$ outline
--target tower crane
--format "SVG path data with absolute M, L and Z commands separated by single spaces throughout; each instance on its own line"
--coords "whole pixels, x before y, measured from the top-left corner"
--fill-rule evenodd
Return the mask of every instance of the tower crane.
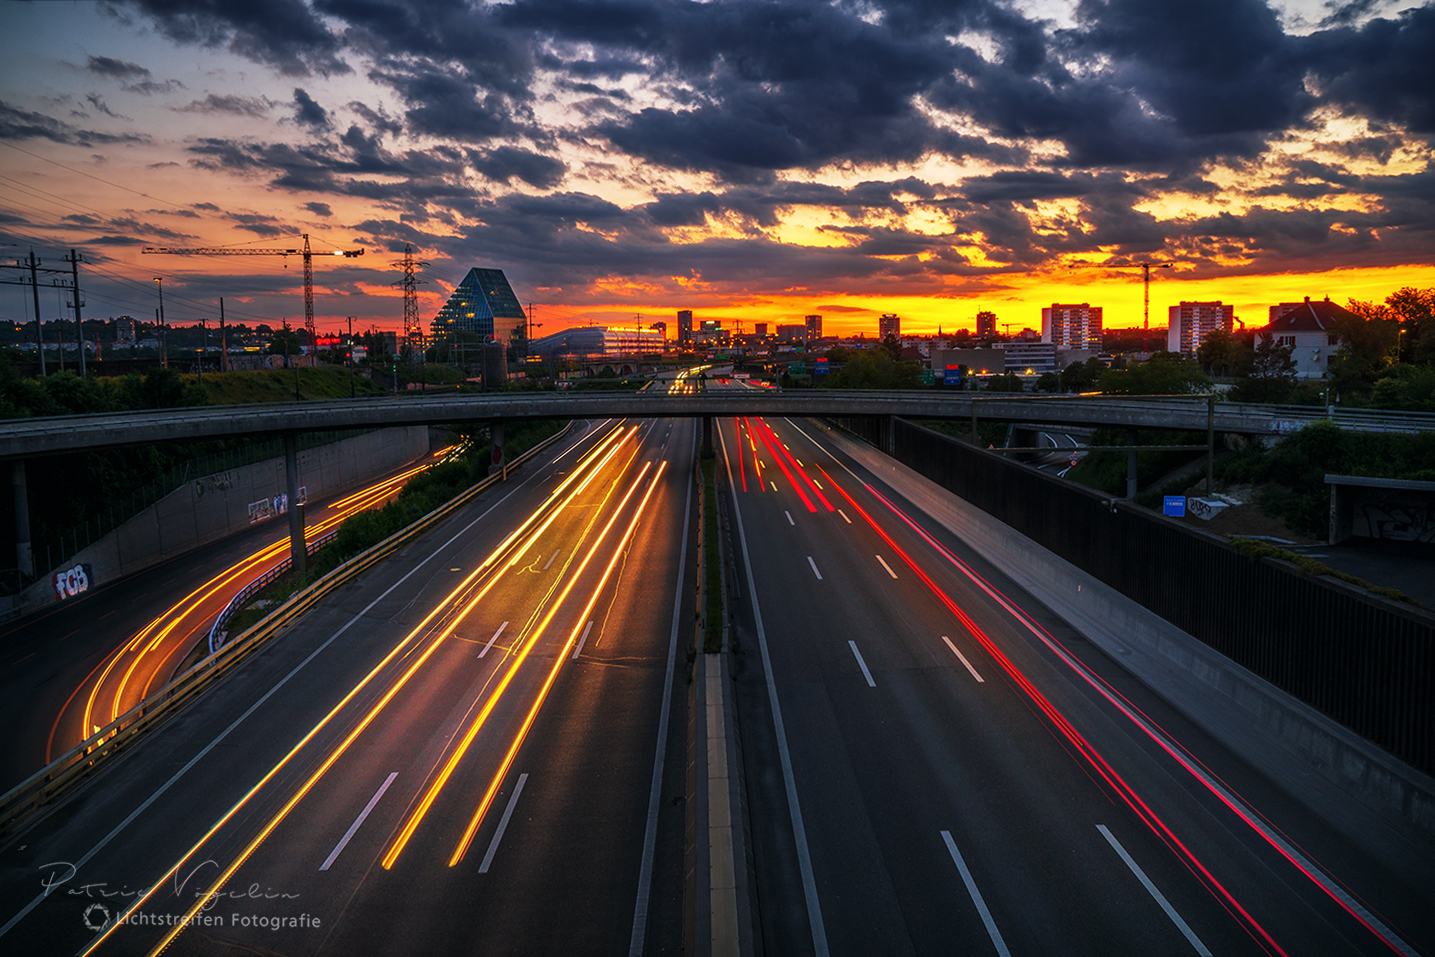
M 1141 268 L 1143 273 L 1143 332 L 1142 349 L 1143 353 L 1148 351 L 1149 327 L 1149 289 L 1151 277 L 1151 269 L 1156 268 L 1169 268 L 1174 266 L 1175 262 L 1129 261 L 1123 261 L 1094 263 L 1079 261 L 1071 264 L 1070 268 L 1081 266 L 1097 268 Z
M 202 255 L 232 255 L 253 256 L 276 255 L 283 256 L 302 255 L 304 278 L 305 324 L 312 350 L 316 341 L 314 314 L 312 255 L 308 233 L 303 235 L 303 248 L 190 247 L 166 247 L 144 246 L 141 253 L 152 254 Z M 360 248 L 356 250 L 335 250 L 331 255 L 346 258 L 356 258 L 363 255 L 364 249 Z

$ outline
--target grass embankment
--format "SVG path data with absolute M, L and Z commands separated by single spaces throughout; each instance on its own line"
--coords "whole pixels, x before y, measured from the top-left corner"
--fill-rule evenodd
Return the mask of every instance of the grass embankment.
M 193 375 L 183 375 L 186 385 L 199 385 L 208 404 L 217 405 L 295 401 L 296 371 L 292 369 L 273 369 L 204 374 L 202 381 Z M 341 366 L 323 366 L 297 369 L 300 400 L 336 399 L 383 394 L 384 390 L 367 377 L 353 373 Z
M 450 500 L 486 477 L 491 451 L 486 443 L 473 445 L 460 457 L 443 462 L 410 479 L 398 496 L 383 507 L 355 513 L 342 523 L 334 540 L 309 557 L 307 574 L 301 579 L 291 572 L 276 579 L 230 620 L 228 628 L 229 635 L 237 635 L 264 616 L 273 607 L 350 559 L 387 538 Z M 508 425 L 504 444 L 510 457 L 516 457 L 562 429 L 564 422 L 545 420 Z
M 721 586 L 722 566 L 719 539 L 718 502 L 715 478 L 716 472 L 716 459 L 702 459 L 701 465 L 704 487 L 704 551 L 705 623 L 703 649 L 704 653 L 716 653 L 722 651 L 722 601 Z

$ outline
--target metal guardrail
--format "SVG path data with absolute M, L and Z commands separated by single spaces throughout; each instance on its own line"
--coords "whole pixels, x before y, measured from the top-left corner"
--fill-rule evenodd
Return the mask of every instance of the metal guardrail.
M 291 556 L 246 585 L 231 600 L 217 616 L 208 635 L 208 648 L 210 654 L 215 654 L 227 633 L 226 629 L 229 621 L 252 597 L 287 572 L 293 567 L 293 560 Z M 337 529 L 306 543 L 306 554 L 312 555 L 337 537 Z
M 0 797 L 0 845 L 39 818 L 47 808 L 83 784 L 99 770 L 245 660 L 253 652 L 329 594 L 379 562 L 503 478 L 493 474 L 436 509 L 339 566 L 293 596 L 238 637 L 223 646 L 78 745 Z M 539 443 L 509 463 L 511 469 L 538 454 L 567 433 L 570 426 Z

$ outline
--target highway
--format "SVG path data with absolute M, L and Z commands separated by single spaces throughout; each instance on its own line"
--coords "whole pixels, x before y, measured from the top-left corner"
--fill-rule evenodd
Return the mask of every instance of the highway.
M 0 791 L 5 791 L 89 737 L 168 682 L 206 637 L 216 615 L 244 586 L 288 558 L 287 517 L 262 524 L 134 576 L 105 585 L 81 601 L 60 604 L 0 630 L 6 654 L 0 673 L 5 691 L 0 719 L 17 732 L 0 771 Z M 444 449 L 354 490 L 311 503 L 306 510 L 306 539 L 312 541 L 332 531 L 354 511 L 380 506 L 395 496 L 407 480 L 441 459 Z
M 768 954 L 1329 954 L 1430 953 L 1435 937 L 1429 902 L 1432 860 L 1386 833 L 1366 847 L 1353 847 L 1253 769 L 1242 764 L 961 544 L 903 502 L 900 494 L 839 453 L 830 433 L 811 423 L 745 417 L 721 422 L 720 447 L 733 496 L 738 575 L 736 693 L 743 736 L 763 945 Z
M 693 616 L 691 516 L 695 429 L 689 421 L 592 423 L 334 595 L 8 849 L 0 880 L 0 946 L 13 953 L 568 953 L 673 952 L 681 940 L 684 712 L 679 633 Z

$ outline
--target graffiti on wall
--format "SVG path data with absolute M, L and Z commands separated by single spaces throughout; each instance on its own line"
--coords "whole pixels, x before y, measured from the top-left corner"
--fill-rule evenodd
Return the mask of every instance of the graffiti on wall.
M 1362 503 L 1360 511 L 1366 523 L 1369 537 L 1387 540 L 1435 543 L 1435 504 L 1429 500 L 1384 498 Z

